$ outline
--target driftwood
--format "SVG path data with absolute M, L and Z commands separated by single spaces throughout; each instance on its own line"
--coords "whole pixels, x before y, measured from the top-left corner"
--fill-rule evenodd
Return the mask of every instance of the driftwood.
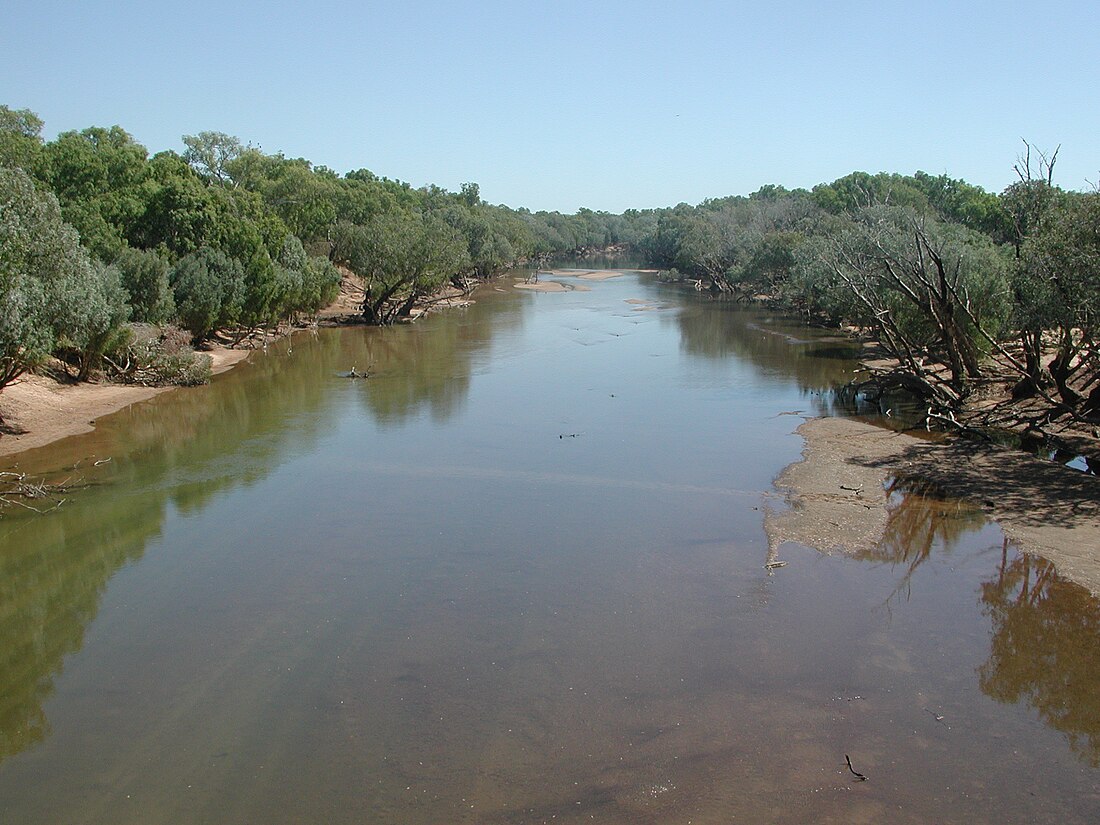
M 0 508 L 7 506 L 18 506 L 39 513 L 45 513 L 57 509 L 67 500 L 62 495 L 69 490 L 83 485 L 82 480 L 67 479 L 59 483 L 49 483 L 39 479 L 29 478 L 27 474 L 11 471 L 2 471 L 0 475 Z M 40 501 L 43 506 L 36 506 Z

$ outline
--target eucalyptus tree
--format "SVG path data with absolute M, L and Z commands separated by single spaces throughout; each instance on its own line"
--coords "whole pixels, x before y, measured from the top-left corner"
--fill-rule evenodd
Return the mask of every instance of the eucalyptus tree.
M 278 317 L 283 318 L 295 316 L 299 313 L 315 314 L 338 295 L 341 278 L 339 271 L 326 257 L 308 256 L 300 240 L 295 235 L 288 235 L 275 265 L 276 288 L 273 301 Z
M 1046 331 L 1055 322 L 1053 316 L 1058 310 L 1050 305 L 1049 278 L 1040 271 L 1042 258 L 1025 252 L 1032 239 L 1043 233 L 1050 217 L 1064 196 L 1063 191 L 1052 183 L 1058 151 L 1049 156 L 1040 150 L 1033 165 L 1031 146 L 1025 141 L 1026 152 L 1015 166 L 1019 179 L 1002 193 L 1000 200 L 1010 225 L 1009 240 L 1015 250 L 1015 263 L 1012 275 L 1015 314 L 1013 320 L 1023 356 L 1024 379 L 1016 386 L 1016 394 L 1027 395 L 1042 391 L 1052 383 L 1052 378 L 1044 363 L 1044 342 Z
M 153 250 L 125 248 L 114 263 L 120 277 L 122 286 L 126 291 L 131 309 L 131 321 L 160 324 L 172 320 L 175 314 L 175 307 L 169 279 L 169 263 L 165 257 Z
M 933 176 L 919 170 L 911 177 L 906 177 L 905 181 L 922 192 L 931 206 L 942 220 L 955 222 L 989 236 L 998 244 L 1011 241 L 1013 234 L 1012 219 L 999 196 L 959 179 L 953 179 L 944 174 Z
M 33 112 L 27 109 L 14 110 L 7 106 L 0 104 L 0 167 L 33 169 L 41 150 L 43 142 L 41 136 L 43 121 Z
M 132 247 L 159 249 L 174 260 L 210 244 L 219 224 L 219 210 L 214 196 L 197 173 L 175 152 L 161 152 L 149 161 L 149 176 L 144 185 L 143 210 L 127 226 L 126 239 Z
M 825 211 L 835 214 L 854 214 L 863 209 L 878 206 L 892 206 L 913 209 L 920 212 L 927 212 L 930 205 L 927 196 L 912 179 L 898 174 L 880 173 L 874 175 L 864 172 L 854 172 L 830 183 L 818 185 L 812 188 L 811 196 L 815 203 Z
M 1029 334 L 1024 337 L 1030 345 L 1038 336 L 1041 345 L 1043 334 L 1055 343 L 1055 355 L 1046 368 L 1062 401 L 1072 407 L 1083 399 L 1074 384 L 1090 392 L 1088 412 L 1100 412 L 1100 294 L 1100 192 L 1085 193 L 1063 193 L 1046 209 L 1042 220 L 1022 246 L 1016 273 L 1017 292 L 1024 300 L 1018 311 Z
M 191 332 L 195 343 L 202 343 L 216 330 L 238 323 L 245 296 L 245 272 L 240 262 L 215 249 L 204 248 L 182 258 L 172 269 L 170 275 L 179 321 L 184 328 Z
M 58 312 L 63 314 L 64 323 L 59 325 L 57 345 L 61 355 L 70 357 L 77 365 L 77 380 L 86 381 L 100 365 L 105 354 L 113 351 L 125 344 L 130 334 L 126 324 L 131 314 L 126 291 L 122 286 L 117 268 L 107 266 L 97 261 L 89 261 L 89 265 L 75 268 L 64 289 L 60 291 Z
M 146 150 L 118 125 L 109 128 L 97 127 L 65 132 L 43 146 L 35 163 L 34 172 L 57 196 L 65 220 L 77 229 L 85 246 L 100 259 L 112 260 L 126 244 L 125 237 L 130 227 L 137 222 L 145 211 L 148 192 L 144 185 L 150 173 Z
M 76 230 L 63 221 L 57 198 L 49 192 L 39 192 L 28 174 L 20 169 L 0 169 L 0 390 L 40 362 L 59 346 L 73 354 L 78 364 L 78 378 L 86 379 L 107 347 L 112 343 L 128 316 L 125 291 L 120 286 L 117 272 L 94 263 L 81 245 Z
M 88 266 L 87 256 L 80 247 L 77 233 L 62 221 L 56 198 L 49 194 L 37 192 L 29 176 L 21 170 L 0 168 L 0 390 L 47 357 L 55 345 L 56 337 L 51 315 L 52 301 L 71 271 Z
M 375 216 L 366 225 L 340 224 L 334 230 L 333 259 L 343 263 L 364 280 L 363 317 L 367 323 L 386 325 L 408 316 L 416 302 L 436 293 L 452 278 L 469 270 L 470 262 L 465 240 L 457 230 L 434 214 L 397 212 Z
M 183 154 L 184 160 L 206 179 L 221 184 L 227 184 L 232 182 L 228 167 L 241 155 L 243 148 L 239 139 L 221 132 L 204 131 L 194 135 L 183 135 L 182 140 L 187 148 Z
M 325 238 L 338 218 L 340 179 L 333 173 L 323 167 L 315 167 L 305 159 L 288 159 L 281 155 L 267 155 L 255 148 L 246 148 L 224 163 L 225 173 L 234 185 L 259 194 L 268 208 L 281 219 L 289 231 L 305 241 Z
M 876 206 L 858 210 L 849 226 L 801 249 L 802 279 L 834 313 L 871 330 L 914 380 L 910 384 L 930 396 L 953 403 L 965 396 L 973 379 L 982 378 L 981 353 L 987 337 L 998 337 L 1009 313 L 1008 260 L 988 237 L 954 224 L 943 223 L 906 208 Z M 939 380 L 936 365 L 944 365 L 948 374 L 946 382 Z
M 402 207 L 402 200 L 397 191 L 367 169 L 359 169 L 347 173 L 334 190 L 336 219 L 362 225 L 374 215 L 394 211 Z M 415 198 L 410 191 L 409 197 Z

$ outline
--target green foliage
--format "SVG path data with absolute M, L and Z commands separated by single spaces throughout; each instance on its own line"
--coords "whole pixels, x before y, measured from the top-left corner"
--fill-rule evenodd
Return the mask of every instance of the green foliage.
M 326 258 L 308 256 L 300 240 L 295 235 L 287 235 L 275 266 L 275 283 L 273 302 L 279 317 L 292 317 L 302 313 L 313 315 L 335 298 L 339 290 L 340 274 L 336 267 Z
M 303 285 L 298 310 L 312 315 L 333 302 L 339 294 L 341 281 L 341 274 L 337 268 L 329 259 L 319 256 L 310 257 L 303 275 Z
M 660 215 L 652 229 L 637 246 L 647 261 L 663 269 L 674 267 L 681 260 L 682 216 L 685 211 L 691 209 L 684 204 L 673 210 L 669 210 Z
M 473 182 L 468 182 L 461 185 L 461 197 L 468 208 L 473 209 L 482 204 L 480 196 L 480 189 L 478 184 Z
M 128 226 L 127 238 L 132 246 L 143 248 L 160 248 L 173 257 L 186 255 L 209 243 L 218 226 L 219 211 L 212 195 L 197 173 L 176 153 L 164 152 L 154 156 L 149 164 L 149 178 L 143 190 L 144 200 L 142 213 Z
M 129 312 L 125 291 L 121 288 L 116 270 L 93 263 L 79 243 L 76 231 L 62 220 L 59 204 L 52 194 L 37 191 L 26 171 L 15 169 L 0 169 L 0 319 L 0 388 L 40 362 L 58 345 L 71 353 L 79 366 L 79 378 L 86 378 L 107 349 L 120 342 L 120 333 Z
M 517 248 L 529 250 L 530 245 L 525 234 L 525 226 L 501 209 L 478 203 L 471 205 L 468 196 L 453 199 L 441 198 L 433 214 L 455 229 L 466 241 L 467 252 L 475 275 L 481 278 L 487 278 L 513 264 L 518 257 Z M 467 189 L 477 184 L 466 184 Z
M 248 329 L 270 325 L 278 320 L 278 309 L 277 292 L 278 288 L 276 267 L 265 249 L 260 248 L 248 260 L 244 267 L 243 291 L 241 297 L 240 308 L 235 322 Z
M 912 180 L 901 175 L 881 173 L 873 175 L 864 172 L 854 172 L 829 184 L 821 184 L 813 188 L 811 196 L 816 205 L 827 212 L 834 214 L 853 214 L 861 209 L 879 205 L 909 208 L 925 214 L 929 209 L 928 198 Z
M 191 332 L 196 343 L 206 340 L 215 330 L 235 324 L 239 319 L 245 292 L 245 271 L 239 262 L 216 250 L 204 248 L 181 259 L 171 270 L 170 277 L 179 319 L 182 326 Z
M 56 336 L 51 311 L 51 303 L 72 271 L 88 265 L 74 230 L 62 221 L 56 198 L 51 194 L 37 192 L 32 181 L 24 171 L 15 169 L 0 169 L 0 389 L 43 360 L 53 348 Z
M 230 179 L 228 168 L 242 153 L 242 145 L 238 139 L 221 132 L 204 131 L 196 135 L 185 135 L 182 139 L 187 148 L 183 156 L 184 160 L 196 170 L 203 178 L 216 183 L 228 183 Z
M 41 133 L 43 122 L 36 114 L 26 109 L 14 110 L 5 105 L 0 105 L 0 167 L 33 169 L 41 151 L 42 144 Z
M 467 249 L 459 232 L 435 215 L 396 213 L 374 217 L 365 227 L 342 223 L 335 228 L 333 255 L 365 280 L 363 316 L 370 323 L 389 324 L 407 315 L 416 301 L 437 291 L 451 278 L 467 269 L 470 263 Z
M 760 234 L 758 240 L 746 249 L 744 257 L 735 271 L 730 273 L 736 282 L 775 295 L 779 294 L 789 281 L 790 273 L 796 262 L 796 250 L 805 237 L 801 233 L 792 231 L 768 231 Z
M 1064 196 L 1051 211 L 1047 219 L 1025 247 L 1024 256 L 1043 283 L 1041 291 L 1046 297 L 1039 300 L 1051 314 L 1047 325 L 1094 333 L 1100 320 L 1100 192 Z
M 924 193 L 930 204 L 942 220 L 957 223 L 987 235 L 999 243 L 1008 242 L 1012 236 L 1012 219 L 999 196 L 960 180 L 952 179 L 945 175 L 933 176 L 919 171 L 910 179 L 914 186 Z
M 942 358 L 951 370 L 953 389 L 961 392 L 969 380 L 980 376 L 979 352 L 984 341 L 979 334 L 976 323 L 992 335 L 997 335 L 1009 312 L 1007 260 L 988 238 L 958 225 L 928 220 L 907 208 L 876 206 L 859 210 L 850 226 L 804 251 L 817 257 L 800 256 L 803 269 L 799 280 L 830 313 L 875 331 L 883 343 L 900 359 L 917 370 L 922 352 Z
M 132 321 L 156 324 L 165 323 L 175 316 L 175 306 L 169 279 L 169 265 L 167 260 L 155 251 L 125 248 L 113 264 L 120 274 L 122 286 L 128 293 Z
M 355 224 L 363 224 L 373 216 L 415 205 L 415 197 L 409 189 L 406 194 L 414 203 L 403 203 L 394 190 L 366 169 L 349 172 L 334 190 L 336 217 L 338 221 L 345 221 Z
M 36 162 L 35 173 L 57 196 L 61 204 L 63 217 L 79 231 L 83 243 L 97 258 L 112 260 L 122 249 L 127 228 L 135 223 L 144 212 L 146 192 L 143 185 L 149 173 L 146 150 L 119 126 L 109 128 L 93 127 L 77 132 L 63 132 L 56 140 L 45 144 Z
M 117 269 L 93 261 L 90 266 L 78 268 L 60 293 L 56 310 L 64 320 L 58 327 L 58 345 L 62 355 L 70 355 L 78 367 L 78 380 L 87 380 L 93 370 L 98 368 L 103 356 L 126 344 L 128 331 L 125 326 L 130 314 L 126 291 L 122 286 Z
M 278 261 L 279 265 L 288 269 L 301 272 L 305 270 L 309 262 L 307 254 L 301 241 L 295 235 L 287 235 L 279 252 Z
M 261 195 L 265 204 L 283 221 L 289 231 L 301 238 L 309 240 L 326 237 L 329 229 L 337 220 L 339 181 L 333 175 L 316 172 L 308 161 L 301 159 L 288 160 L 281 155 L 267 156 L 255 149 L 246 149 L 225 165 L 228 176 L 240 186 Z
M 1079 385 L 1087 388 L 1100 373 L 1100 193 L 1077 194 L 1031 192 L 1031 194 L 1048 195 L 1020 248 L 1015 267 L 1013 283 L 1017 299 L 1017 323 L 1024 332 L 1022 337 L 1030 366 L 1036 369 L 1029 375 L 1039 386 L 1052 378 L 1063 401 L 1074 405 L 1082 399 L 1069 381 L 1082 375 Z M 1048 332 L 1056 342 L 1057 351 L 1046 372 L 1041 363 L 1041 335 Z M 1094 391 L 1088 405 L 1091 412 L 1100 412 L 1100 391 Z

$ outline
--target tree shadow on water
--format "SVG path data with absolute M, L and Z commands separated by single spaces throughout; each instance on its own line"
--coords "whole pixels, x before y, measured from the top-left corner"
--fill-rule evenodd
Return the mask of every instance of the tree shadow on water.
M 967 499 L 986 508 L 999 521 L 1035 527 L 1053 524 L 1069 527 L 1100 519 L 1100 478 L 1014 450 L 967 439 L 958 438 L 948 442 L 917 442 L 896 455 L 852 459 L 856 463 L 903 473 L 907 478 L 927 481 L 941 488 L 949 495 Z

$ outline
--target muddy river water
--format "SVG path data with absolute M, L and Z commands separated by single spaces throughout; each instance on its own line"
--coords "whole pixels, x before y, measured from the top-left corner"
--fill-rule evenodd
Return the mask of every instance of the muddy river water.
M 206 387 L 165 394 L 100 421 L 95 432 L 17 456 L 21 470 L 85 481 L 55 513 L 6 512 L 0 522 L 0 823 L 363 823 L 1100 822 L 1100 604 L 1041 560 L 1020 554 L 982 514 L 959 503 L 897 491 L 886 540 L 857 559 L 788 543 L 777 549 L 786 566 L 770 570 L 764 513 L 785 506 L 771 481 L 800 455 L 799 417 L 830 410 L 828 388 L 853 367 L 846 345 L 763 312 L 716 303 L 631 273 L 557 294 L 515 291 L 508 280 L 482 288 L 475 303 L 396 329 L 325 329 L 278 343 Z

